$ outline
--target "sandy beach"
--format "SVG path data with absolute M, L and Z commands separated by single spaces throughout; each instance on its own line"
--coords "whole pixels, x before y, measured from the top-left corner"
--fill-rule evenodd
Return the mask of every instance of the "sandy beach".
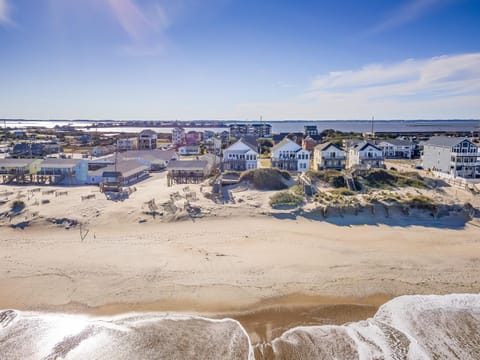
M 229 189 L 230 199 L 227 203 L 213 202 L 206 186 L 197 185 L 166 187 L 164 174 L 160 173 L 136 185 L 129 197 L 122 201 L 107 200 L 95 187 L 44 188 L 5 186 L 0 190 L 0 212 L 7 214 L 13 200 L 22 200 L 26 206 L 17 216 L 0 218 L 0 309 L 53 311 L 107 315 L 136 311 L 185 312 L 218 318 L 231 317 L 240 321 L 255 342 L 269 340 L 295 325 L 318 324 L 341 324 L 371 317 L 383 303 L 396 296 L 410 294 L 478 293 L 480 289 L 480 232 L 477 222 L 453 217 L 437 218 L 412 216 L 405 218 L 365 214 L 353 217 L 321 218 L 287 210 L 274 211 L 267 203 L 272 192 L 254 190 L 245 185 Z M 441 194 L 457 201 L 478 201 L 463 191 L 445 187 Z
M 65 216 L 70 217 L 74 212 L 87 214 L 89 220 L 83 228 L 33 222 L 23 230 L 6 226 L 1 227 L 0 254 L 0 308 L 79 312 L 95 314 L 113 314 L 131 311 L 162 311 L 187 312 L 221 317 L 227 315 L 243 320 L 253 339 L 264 340 L 297 323 L 342 323 L 369 317 L 382 304 L 392 297 L 405 294 L 476 293 L 480 291 L 480 230 L 471 222 L 460 228 L 421 226 L 366 225 L 342 226 L 305 218 L 281 219 L 261 214 L 260 210 L 249 212 L 245 206 L 230 210 L 234 216 L 211 216 L 199 219 L 186 219 L 170 222 L 151 220 L 144 222 L 135 221 L 138 215 L 128 211 L 130 198 L 121 204 L 99 199 L 82 208 L 63 203 Z M 105 201 L 110 208 L 99 217 L 94 209 L 101 209 Z M 52 207 L 49 216 L 62 210 L 61 206 Z M 126 211 L 115 210 L 118 206 L 126 207 Z

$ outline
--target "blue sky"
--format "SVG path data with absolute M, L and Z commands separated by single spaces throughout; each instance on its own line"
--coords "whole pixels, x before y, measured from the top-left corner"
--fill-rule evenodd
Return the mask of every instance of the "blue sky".
M 480 0 L 350 0 L 346 1 L 208 0 L 0 0 L 0 118 L 62 119 L 257 119 L 262 115 L 265 120 L 298 119 L 367 119 L 374 115 L 379 119 L 415 119 L 480 118 Z

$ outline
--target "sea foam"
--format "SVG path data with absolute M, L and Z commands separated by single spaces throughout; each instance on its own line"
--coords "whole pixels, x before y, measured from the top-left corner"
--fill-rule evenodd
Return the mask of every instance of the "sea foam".
M 212 359 L 253 359 L 252 349 L 248 336 L 243 328 L 237 321 L 229 319 L 213 320 L 199 317 L 153 313 L 149 314 L 129 314 L 108 318 L 91 318 L 87 316 L 25 312 L 8 310 L 0 312 L 0 359 L 10 360 L 101 359 Z
M 454 359 L 470 360 L 480 359 L 480 295 L 465 294 L 439 296 L 404 296 L 396 298 L 381 306 L 373 318 L 358 322 L 341 325 L 298 327 L 287 331 L 269 344 L 260 344 L 253 347 L 242 325 L 233 319 L 215 320 L 193 316 L 159 313 L 138 314 L 134 313 L 108 318 L 94 318 L 86 316 L 29 312 L 10 310 L 0 311 L 0 359 L 40 359 L 44 360 L 65 359 L 254 359 L 254 353 L 257 359 Z
M 402 296 L 394 299 L 381 306 L 373 318 L 367 320 L 340 326 L 325 326 L 297 327 L 286 332 L 259 351 L 265 358 L 276 359 L 444 359 L 480 360 L 480 295 L 461 294 L 438 296 Z

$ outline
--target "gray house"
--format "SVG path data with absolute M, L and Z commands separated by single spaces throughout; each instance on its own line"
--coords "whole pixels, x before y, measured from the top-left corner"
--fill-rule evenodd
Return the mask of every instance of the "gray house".
M 472 178 L 480 176 L 478 159 L 479 153 L 479 148 L 473 142 L 466 138 L 439 136 L 434 136 L 424 143 L 423 158 L 423 168 L 430 170 L 437 171 L 452 175 L 453 177 Z
M 409 140 L 397 139 L 390 139 L 386 140 L 377 140 L 373 143 L 378 147 L 382 149 L 385 158 L 400 158 L 411 159 L 415 151 L 416 146 L 415 142 Z

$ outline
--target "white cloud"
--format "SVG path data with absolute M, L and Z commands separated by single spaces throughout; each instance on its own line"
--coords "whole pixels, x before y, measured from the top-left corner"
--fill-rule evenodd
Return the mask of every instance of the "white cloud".
M 422 118 L 480 118 L 480 53 L 474 53 L 438 57 L 418 60 L 410 59 L 393 64 L 371 64 L 355 70 L 333 72 L 317 77 L 303 93 L 281 103 L 243 104 L 237 109 L 250 117 L 249 112 L 269 114 L 269 118 L 364 119 L 374 115 L 378 118 L 388 119 L 393 118 L 409 119 Z
M 10 17 L 11 8 L 7 0 L 0 0 L 0 25 L 13 25 L 13 22 Z
M 155 3 L 148 9 L 141 7 L 136 0 L 106 0 L 107 3 L 112 13 L 121 26 L 134 41 L 144 41 L 151 33 L 163 31 L 168 25 L 167 15 L 163 7 L 159 4 Z
M 446 0 L 410 0 L 410 1 L 397 8 L 384 19 L 372 27 L 367 33 L 372 34 L 381 33 L 414 21 L 429 12 Z

